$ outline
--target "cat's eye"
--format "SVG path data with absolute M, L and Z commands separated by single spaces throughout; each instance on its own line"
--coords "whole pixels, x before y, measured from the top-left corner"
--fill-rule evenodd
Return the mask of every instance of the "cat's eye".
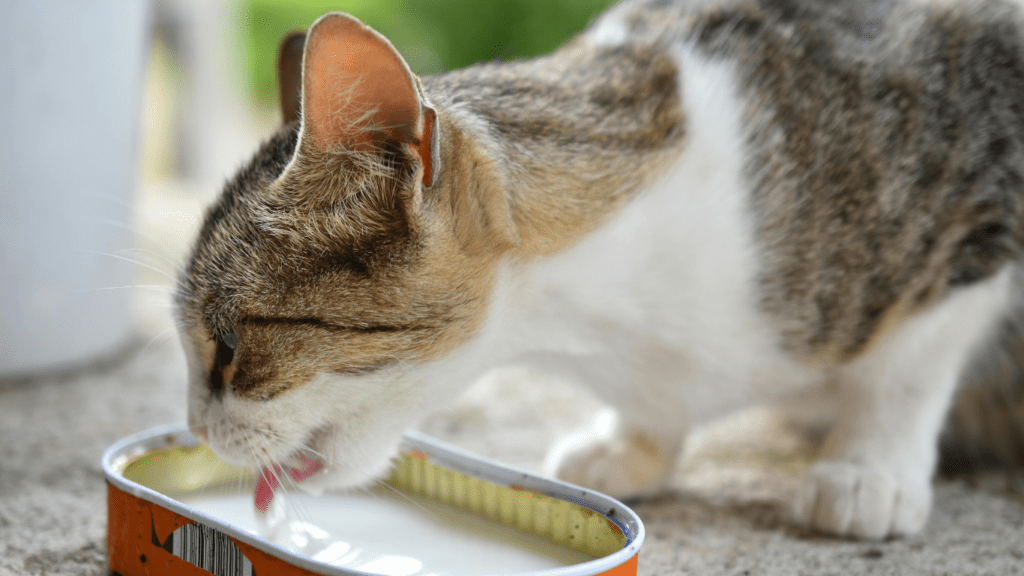
M 228 335 L 216 337 L 216 347 L 214 364 L 216 373 L 220 369 L 229 365 L 233 362 L 235 351 L 237 344 L 237 335 L 233 341 L 233 345 L 228 343 Z
M 221 339 L 222 343 L 232 350 L 236 350 L 238 343 L 238 336 L 236 331 L 233 329 L 222 335 Z
M 220 340 L 225 345 L 232 350 L 236 349 L 239 341 L 238 332 L 245 327 L 246 322 L 243 320 L 236 324 L 236 326 L 230 329 L 225 333 L 221 335 Z

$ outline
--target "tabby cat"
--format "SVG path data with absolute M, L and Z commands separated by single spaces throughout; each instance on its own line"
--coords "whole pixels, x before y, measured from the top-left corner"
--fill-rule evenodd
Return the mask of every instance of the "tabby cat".
M 1002 1 L 951 2 L 918 0 L 843 5 L 795 0 L 624 0 L 556 52 L 533 60 L 493 63 L 419 79 L 387 39 L 347 14 L 330 13 L 284 43 L 280 63 L 285 124 L 232 179 L 206 218 L 178 287 L 177 309 L 190 368 L 190 423 L 223 459 L 249 467 L 322 465 L 309 487 L 361 485 L 385 473 L 404 429 L 449 403 L 481 373 L 511 362 L 584 383 L 616 410 L 616 417 L 556 445 L 552 459 L 558 477 L 625 498 L 664 490 L 688 429 L 753 404 L 784 400 L 827 385 L 838 408 L 820 459 L 807 472 L 793 506 L 795 521 L 826 533 L 870 539 L 916 533 L 930 513 L 938 437 L 962 376 L 994 374 L 970 367 L 983 351 L 1015 339 L 999 337 L 1019 298 L 1024 172 L 1024 18 L 1018 5 Z

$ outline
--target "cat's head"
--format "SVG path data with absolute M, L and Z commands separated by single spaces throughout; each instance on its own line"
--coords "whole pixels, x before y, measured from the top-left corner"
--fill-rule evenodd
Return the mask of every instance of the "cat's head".
M 417 77 L 387 39 L 348 15 L 333 13 L 320 18 L 306 35 L 293 35 L 283 44 L 279 69 L 286 124 L 231 181 L 206 218 L 178 288 L 177 309 L 190 372 L 189 421 L 224 460 L 251 467 L 293 463 L 303 455 L 325 458 L 334 485 L 362 484 L 385 469 L 404 429 L 451 397 L 469 378 L 467 357 L 479 355 L 498 252 L 513 239 L 502 223 L 508 208 L 482 206 L 467 195 L 481 193 L 491 180 L 488 156 L 465 138 L 453 120 L 430 104 Z

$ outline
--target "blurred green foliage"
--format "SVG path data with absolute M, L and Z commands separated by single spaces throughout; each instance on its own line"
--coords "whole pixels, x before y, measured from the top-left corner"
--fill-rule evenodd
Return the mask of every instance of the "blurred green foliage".
M 268 103 L 276 99 L 276 63 L 278 43 L 288 31 L 306 28 L 323 13 L 336 10 L 351 13 L 389 38 L 407 60 L 414 72 L 423 75 L 465 67 L 476 62 L 530 57 L 551 51 L 587 25 L 614 0 L 242 0 L 238 5 L 244 28 L 241 39 L 246 53 L 247 79 L 258 102 Z

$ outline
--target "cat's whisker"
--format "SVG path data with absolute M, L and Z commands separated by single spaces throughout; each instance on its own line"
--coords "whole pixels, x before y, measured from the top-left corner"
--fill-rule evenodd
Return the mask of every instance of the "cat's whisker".
M 404 493 L 400 490 L 377 477 L 373 475 L 354 470 L 352 471 L 374 484 L 382 486 L 404 500 L 408 501 L 410 505 L 414 506 L 433 518 L 437 516 L 435 512 L 427 508 Z M 332 464 L 332 459 L 301 442 L 296 445 L 302 450 L 318 457 L 328 465 Z M 279 480 L 279 482 L 287 482 L 290 488 L 295 489 L 299 489 L 298 483 L 293 480 L 288 474 L 277 475 L 269 461 L 266 465 Z M 372 496 L 376 494 L 366 486 L 356 486 L 355 489 L 365 491 Z M 283 436 L 275 431 L 267 431 L 271 434 L 279 438 Z
M 235 485 L 235 496 L 242 496 L 242 489 L 244 484 L 245 476 L 248 470 L 244 468 L 238 470 L 237 477 L 234 483 Z
M 303 442 L 296 442 L 295 446 L 303 451 L 310 453 L 318 457 L 326 463 L 331 463 L 331 458 L 324 454 L 315 450 L 307 444 Z M 266 433 L 278 439 L 286 439 L 285 436 L 274 430 L 268 430 Z
M 253 445 L 251 438 L 247 433 L 244 438 L 246 444 L 249 449 L 254 462 L 256 466 L 261 460 L 257 453 L 256 449 Z M 260 472 L 258 468 L 255 472 L 256 472 L 257 476 Z
M 143 289 L 152 290 L 173 296 L 175 290 L 169 286 L 156 284 L 138 284 L 134 285 L 92 288 L 77 290 L 76 293 L 81 293 L 101 291 L 127 290 L 138 289 Z
M 422 511 L 426 515 L 433 518 L 440 518 L 440 515 L 435 511 L 431 510 L 425 506 L 397 488 L 380 479 L 374 479 L 374 482 L 381 486 L 382 486 L 389 490 L 395 495 L 406 501 L 414 507 Z
M 256 465 L 254 472 L 257 484 L 260 480 L 260 477 L 269 474 L 268 480 L 272 479 L 276 479 L 279 486 L 280 484 L 280 479 L 278 476 L 273 463 L 266 455 L 259 452 L 252 443 L 251 438 L 247 435 L 245 438 L 248 445 L 253 456 L 254 461 Z
M 169 330 L 185 331 L 188 327 L 186 323 L 177 319 L 171 318 L 172 320 L 164 331 Z M 172 307 L 170 307 L 162 307 L 168 309 Z
M 148 342 L 139 353 L 141 355 L 147 352 L 149 349 L 158 339 L 171 333 L 174 333 L 181 328 L 177 326 L 172 326 L 167 328 L 166 328 L 157 334 L 152 338 Z
M 313 525 L 317 524 L 313 520 L 313 515 L 305 499 L 301 498 L 289 498 L 287 502 L 293 512 L 293 516 L 306 521 Z M 300 493 L 300 489 L 298 485 L 288 474 L 284 475 L 288 482 L 290 491 L 294 493 Z
M 330 463 L 332 458 L 323 453 L 316 450 L 304 442 L 298 442 L 294 444 L 302 451 L 306 452 L 318 457 L 326 463 Z
M 124 230 L 136 237 L 146 241 L 154 247 L 160 249 L 163 255 L 150 251 L 154 255 L 160 257 L 173 265 L 178 255 L 166 249 L 160 240 L 145 230 L 135 222 L 125 222 L 108 218 L 99 220 L 103 224 L 116 227 Z M 131 248 L 128 250 L 146 250 L 141 248 Z
M 113 258 L 137 265 L 158 273 L 164 276 L 173 282 L 178 281 L 174 276 L 153 266 L 135 259 L 130 258 L 111 253 L 96 251 L 81 249 L 77 252 L 109 257 Z
M 135 247 L 136 248 L 127 248 L 113 253 L 118 254 L 124 252 L 137 252 L 155 257 L 163 263 L 171 266 L 177 274 L 185 274 L 185 270 L 178 260 L 173 260 L 169 257 L 148 249 Z
M 309 453 L 317 457 L 325 463 L 329 465 L 333 463 L 332 459 L 326 455 L 320 452 L 315 450 L 308 446 L 300 443 L 298 446 L 302 451 Z
M 262 459 L 265 464 L 265 470 L 275 479 L 279 489 L 283 489 L 287 492 L 296 492 L 299 490 L 298 483 L 282 468 L 281 472 L 278 471 L 273 461 L 268 457 L 264 456 Z M 305 504 L 301 503 L 301 499 L 291 498 L 287 498 L 284 502 L 288 508 L 291 517 L 306 521 L 313 525 L 312 515 Z
M 262 462 L 262 467 L 256 470 L 257 478 L 261 475 L 268 475 L 268 480 L 274 480 L 279 487 L 281 483 L 281 481 L 274 464 L 266 455 L 260 453 L 254 449 L 253 452 L 257 463 Z
M 407 360 L 399 357 L 393 354 L 389 353 L 387 356 L 392 359 L 400 366 L 404 368 L 408 368 L 412 366 Z

